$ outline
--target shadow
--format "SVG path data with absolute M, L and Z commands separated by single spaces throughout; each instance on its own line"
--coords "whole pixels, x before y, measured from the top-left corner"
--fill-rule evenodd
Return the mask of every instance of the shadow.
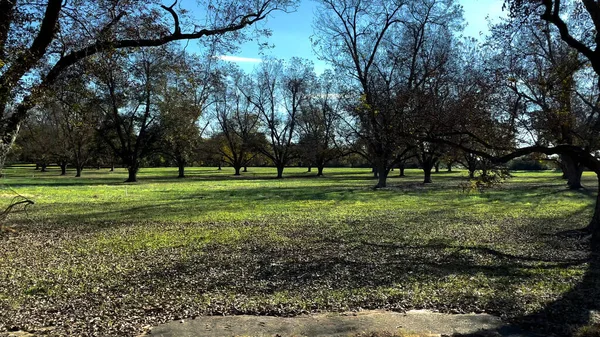
M 267 209 L 278 203 L 295 201 L 298 206 L 316 200 L 370 202 L 377 203 L 392 196 L 420 196 L 430 191 L 457 191 L 453 176 L 441 183 L 425 186 L 416 181 L 392 182 L 390 188 L 373 193 L 367 185 L 233 188 L 189 193 L 154 191 L 156 199 L 122 206 L 119 201 L 109 201 L 96 211 L 83 201 L 78 214 L 67 203 L 41 205 L 40 213 L 47 215 L 45 223 L 28 225 L 42 234 L 41 239 L 25 233 L 1 251 L 6 257 L 0 276 L 10 281 L 10 292 L 28 291 L 33 294 L 23 300 L 19 309 L 9 308 L 0 313 L 0 321 L 24 325 L 30 317 L 46 317 L 48 312 L 55 313 L 46 321 L 60 323 L 83 320 L 72 308 L 75 302 L 91 319 L 112 311 L 111 322 L 127 317 L 127 329 L 173 319 L 209 314 L 297 315 L 322 310 L 339 311 L 367 309 L 388 309 L 392 310 L 429 309 L 452 313 L 485 312 L 492 313 L 529 329 L 564 336 L 590 321 L 590 310 L 598 310 L 600 298 L 600 265 L 578 235 L 565 235 L 590 211 L 591 203 L 563 215 L 515 220 L 507 216 L 500 219 L 470 217 L 452 210 L 458 206 L 467 209 L 483 202 L 502 201 L 508 207 L 525 201 L 533 203 L 568 192 L 554 184 L 526 185 L 518 190 L 509 188 L 473 195 L 445 194 L 442 206 L 433 204 L 430 210 L 396 209 L 402 215 L 394 218 L 381 210 L 379 216 L 351 216 L 334 221 L 313 222 L 309 219 L 272 219 L 224 224 L 186 223 L 173 225 L 157 223 L 156 219 L 180 218 L 191 212 L 198 215 L 240 211 L 242 203 L 259 204 Z M 59 294 L 58 299 L 44 293 L 43 287 L 32 283 L 36 276 Z M 574 200 L 587 200 L 594 195 L 587 190 L 572 192 Z M 189 180 L 160 178 L 159 182 L 184 183 Z M 95 334 L 108 335 L 109 327 L 101 325 Z M 72 213 L 56 214 L 51 208 L 70 209 Z M 208 176 L 189 179 L 207 180 L 232 178 Z M 150 241 L 135 239 L 150 234 L 158 236 Z M 25 289 L 16 288 L 19 278 L 24 278 Z M 370 178 L 352 173 L 340 177 L 357 177 Z M 55 232 L 47 222 L 57 224 Z M 132 329 L 123 335 L 136 335 Z
M 150 225 L 140 225 L 138 229 L 116 228 L 113 236 L 101 233 L 85 242 L 92 244 L 64 256 L 69 244 L 52 241 L 65 235 L 45 231 L 36 249 L 28 249 L 28 240 L 15 247 L 15 260 L 10 261 L 24 278 L 35 274 L 35 268 L 41 268 L 44 284 L 60 294 L 58 299 L 46 295 L 44 288 L 26 281 L 24 291 L 30 292 L 17 309 L 7 309 L 0 314 L 1 319 L 17 326 L 27 323 L 28 317 L 47 317 L 48 312 L 53 313 L 52 319 L 59 322 L 80 319 L 71 306 L 85 307 L 88 317 L 101 317 L 106 311 L 113 312 L 111 320 L 127 319 L 126 329 L 200 315 L 242 314 L 290 316 L 318 311 L 342 311 L 366 309 L 387 309 L 392 310 L 429 309 L 452 313 L 487 312 L 539 331 L 567 328 L 577 320 L 565 318 L 573 312 L 595 306 L 599 287 L 597 276 L 588 272 L 597 265 L 577 239 L 549 235 L 543 219 L 524 232 L 502 231 L 496 234 L 504 241 L 470 243 L 473 238 L 452 238 L 442 234 L 428 239 L 406 236 L 407 228 L 392 222 L 377 224 L 366 218 L 365 223 L 350 222 L 336 226 L 308 224 L 274 227 L 267 226 L 262 222 L 215 227 L 227 235 L 232 227 L 239 231 L 223 238 L 210 236 L 210 231 L 194 231 L 195 224 L 161 227 L 161 234 L 175 233 L 185 241 L 175 245 L 159 246 L 164 242 L 159 235 L 158 246 L 135 246 L 136 240 L 128 241 L 131 235 L 145 235 Z M 530 289 L 558 277 L 558 282 L 571 282 L 574 288 L 535 316 L 528 311 L 528 307 L 556 294 L 526 293 Z M 31 254 L 39 249 L 51 263 L 31 262 Z M 580 282 L 568 272 L 581 270 L 588 263 L 590 267 Z M 100 322 L 93 326 L 99 335 L 107 335 L 108 324 Z M 131 210 L 137 214 L 150 211 L 144 208 Z M 135 335 L 134 330 L 126 330 L 126 335 Z M 96 266 L 101 266 L 104 273 L 98 272 Z M 566 214 L 562 222 L 574 215 Z M 520 249 L 530 245 L 535 249 Z M 550 284 L 542 289 L 554 289 Z M 364 239 L 365 232 L 372 239 Z M 60 289 L 75 289 L 64 292 Z

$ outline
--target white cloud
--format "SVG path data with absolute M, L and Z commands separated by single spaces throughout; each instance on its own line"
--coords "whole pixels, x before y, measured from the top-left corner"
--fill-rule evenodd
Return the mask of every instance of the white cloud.
M 262 61 L 261 59 L 257 58 L 251 58 L 235 56 L 227 55 L 221 55 L 217 56 L 218 59 L 230 62 L 243 63 L 261 63 Z

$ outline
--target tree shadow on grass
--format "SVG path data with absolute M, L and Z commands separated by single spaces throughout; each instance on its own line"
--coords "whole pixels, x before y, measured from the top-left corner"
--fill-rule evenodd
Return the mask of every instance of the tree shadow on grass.
M 134 199 L 134 201 L 93 198 L 79 206 L 71 202 L 46 204 L 40 203 L 30 210 L 31 215 L 41 214 L 45 227 L 48 223 L 68 226 L 98 223 L 103 228 L 110 223 L 116 226 L 125 223 L 158 222 L 176 218 L 180 222 L 189 222 L 198 219 L 211 218 L 211 214 L 220 214 L 225 213 L 233 216 L 252 213 L 255 208 L 264 211 L 289 208 L 296 213 L 307 202 L 323 202 L 320 206 L 312 204 L 318 212 L 320 207 L 324 207 L 325 211 L 354 202 L 372 203 L 389 202 L 390 198 L 401 196 L 416 197 L 426 196 L 430 202 L 437 200 L 438 195 L 428 195 L 432 191 L 449 192 L 447 202 L 426 210 L 420 207 L 413 209 L 410 202 L 389 210 L 389 216 L 399 211 L 404 222 L 426 221 L 452 216 L 457 208 L 465 209 L 482 204 L 482 198 L 492 202 L 499 201 L 508 208 L 512 204 L 520 207 L 524 199 L 534 205 L 541 202 L 546 198 L 567 193 L 568 190 L 549 186 L 534 188 L 525 187 L 518 190 L 498 190 L 488 193 L 465 194 L 457 192 L 455 187 L 449 184 L 439 184 L 433 187 L 420 184 L 405 183 L 383 191 L 373 192 L 370 188 L 358 185 L 337 187 L 329 185 L 317 186 L 265 186 L 249 188 L 237 188 L 210 190 L 199 192 L 175 193 L 171 190 L 155 191 L 147 197 Z M 571 217 L 580 217 L 590 209 L 586 206 L 577 208 Z M 592 199 L 588 192 L 574 192 L 580 194 L 583 199 Z M 31 220 L 23 219 L 20 223 L 29 224 Z M 553 215 L 549 215 L 547 221 L 555 221 Z M 373 216 L 365 208 L 364 215 Z M 274 215 L 267 212 L 269 217 Z
M 203 314 L 240 314 L 295 315 L 317 310 L 389 309 L 393 310 L 430 309 L 456 313 L 486 311 L 536 329 L 545 329 L 543 321 L 537 321 L 527 308 L 533 303 L 545 302 L 544 296 L 555 297 L 561 284 L 552 283 L 555 278 L 574 285 L 573 289 L 545 309 L 538 311 L 544 320 L 564 319 L 557 331 L 568 329 L 574 320 L 567 320 L 569 305 L 584 300 L 590 301 L 589 305 L 581 302 L 581 307 L 595 307 L 598 278 L 588 272 L 578 286 L 576 276 L 571 277 L 567 273 L 583 269 L 587 262 L 592 269 L 596 262 L 588 261 L 587 252 L 576 239 L 548 235 L 542 219 L 529 230 L 518 234 L 511 230 L 501 233 L 503 241 L 494 242 L 475 236 L 475 242 L 438 235 L 436 239 L 419 240 L 412 236 L 404 237 L 402 227 L 385 232 L 387 224 L 347 224 L 353 228 L 312 225 L 261 229 L 260 224 L 251 225 L 251 234 L 225 241 L 205 241 L 202 236 L 185 244 L 163 248 L 135 250 L 131 252 L 99 248 L 78 262 L 86 266 L 78 266 L 61 257 L 64 248 L 43 255 L 57 254 L 53 260 L 64 265 L 53 265 L 51 270 L 74 270 L 94 266 L 91 273 L 72 274 L 48 280 L 58 294 L 39 302 L 34 294 L 24 301 L 20 310 L 30 310 L 28 315 L 18 315 L 16 308 L 3 313 L 0 318 L 20 324 L 29 317 L 43 317 L 50 310 L 64 313 L 52 320 L 80 319 L 69 308 L 72 302 L 86 308 L 86 315 L 99 318 L 106 312 L 115 312 L 115 320 L 137 318 L 141 327 L 146 324 L 145 317 L 183 318 Z M 14 268 L 26 268 L 26 276 L 39 274 L 48 276 L 45 264 L 25 265 L 15 262 Z M 73 284 L 103 291 L 63 292 L 59 289 L 73 289 Z M 111 271 L 108 278 L 95 274 L 96 266 Z M 527 292 L 537 286 L 555 293 Z M 518 250 L 523 242 L 533 245 L 536 249 Z M 30 261 L 19 253 L 23 261 Z M 39 250 L 50 249 L 42 245 Z

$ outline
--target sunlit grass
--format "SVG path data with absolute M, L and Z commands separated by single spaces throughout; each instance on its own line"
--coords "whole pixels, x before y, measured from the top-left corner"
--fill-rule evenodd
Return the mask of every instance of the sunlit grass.
M 586 253 L 576 239 L 557 237 L 556 233 L 585 226 L 591 215 L 596 188 L 594 176 L 586 172 L 583 183 L 589 188 L 579 191 L 568 191 L 558 172 L 518 172 L 502 186 L 482 192 L 464 192 L 460 186 L 466 179 L 466 172 L 433 174 L 434 184 L 423 185 L 420 170 L 407 170 L 407 178 L 400 178 L 392 171 L 388 189 L 374 190 L 371 170 L 359 168 L 326 168 L 325 177 L 318 178 L 304 168 L 285 168 L 285 179 L 276 181 L 274 168 L 251 168 L 241 177 L 234 177 L 232 168 L 188 168 L 186 179 L 176 179 L 176 168 L 142 169 L 138 183 L 125 184 L 126 170 L 86 170 L 83 177 L 60 176 L 57 168 L 43 174 L 30 167 L 6 168 L 0 201 L 7 205 L 15 192 L 36 201 L 27 211 L 11 215 L 6 222 L 17 231 L 6 238 L 0 258 L 0 277 L 7 281 L 0 285 L 0 305 L 11 309 L 0 315 L 0 320 L 11 321 L 22 310 L 33 310 L 43 318 L 48 308 L 62 308 L 77 300 L 87 304 L 91 315 L 118 315 L 106 319 L 113 322 L 123 315 L 139 317 L 139 325 L 198 314 L 225 313 L 294 314 L 319 310 L 344 310 L 360 308 L 429 308 L 452 312 L 488 311 L 509 316 L 532 312 L 569 291 L 584 276 Z M 79 332 L 85 325 L 85 319 L 65 309 L 57 319 Z M 166 308 L 150 319 L 140 308 L 158 306 Z M 46 321 L 28 324 L 51 324 Z

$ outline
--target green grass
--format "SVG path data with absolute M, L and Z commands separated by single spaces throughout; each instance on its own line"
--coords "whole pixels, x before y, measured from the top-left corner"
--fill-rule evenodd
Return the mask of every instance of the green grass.
M 275 180 L 273 168 L 252 168 L 241 177 L 233 177 L 233 169 L 189 168 L 186 179 L 177 179 L 175 168 L 143 169 L 136 184 L 125 184 L 126 170 L 86 170 L 82 178 L 60 177 L 56 168 L 42 174 L 31 167 L 6 168 L 0 200 L 8 205 L 14 191 L 37 202 L 26 211 L 13 214 L 4 222 L 17 231 L 5 237 L 0 252 L 0 323 L 5 330 L 13 326 L 28 330 L 55 325 L 57 334 L 133 335 L 145 325 L 202 314 L 238 313 L 292 315 L 320 310 L 348 310 L 362 308 L 386 308 L 393 309 L 428 308 L 451 312 L 487 311 L 511 318 L 533 313 L 572 290 L 587 272 L 587 250 L 577 238 L 559 236 L 555 234 L 585 226 L 590 217 L 595 196 L 595 177 L 586 172 L 583 183 L 590 189 L 569 192 L 557 172 L 519 173 L 498 189 L 465 194 L 459 186 L 467 175 L 463 172 L 433 174 L 434 184 L 423 186 L 421 171 L 407 169 L 407 178 L 399 178 L 392 172 L 388 189 L 372 190 L 374 183 L 369 169 L 325 169 L 326 177 L 318 178 L 303 168 L 286 168 L 284 180 Z

